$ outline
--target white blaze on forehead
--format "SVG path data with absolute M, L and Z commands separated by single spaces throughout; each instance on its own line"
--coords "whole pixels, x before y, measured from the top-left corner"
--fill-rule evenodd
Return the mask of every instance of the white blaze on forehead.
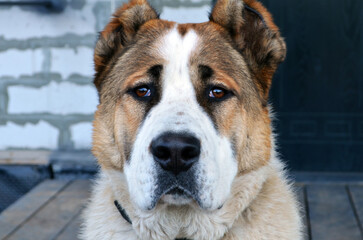
M 190 78 L 190 68 L 189 64 L 191 55 L 195 49 L 197 45 L 198 41 L 198 37 L 194 30 L 189 30 L 183 37 L 180 33 L 176 27 L 171 31 L 163 38 L 159 47 L 163 59 L 167 61 L 164 67 L 163 82 L 163 91 L 162 100 L 171 97 L 191 97 L 191 94 L 194 95 L 194 90 Z

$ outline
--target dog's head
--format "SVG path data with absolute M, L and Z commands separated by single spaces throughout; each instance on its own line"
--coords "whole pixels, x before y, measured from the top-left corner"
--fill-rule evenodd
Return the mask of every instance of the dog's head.
M 94 57 L 96 70 L 95 83 L 101 100 L 95 116 L 93 152 L 98 159 L 103 169 L 110 169 L 125 173 L 131 197 L 138 207 L 145 210 L 152 209 L 158 204 L 198 204 L 202 209 L 214 210 L 222 206 L 230 192 L 231 185 L 236 176 L 255 170 L 267 164 L 270 158 L 271 146 L 271 133 L 267 102 L 272 77 L 278 65 L 285 57 L 285 44 L 272 20 L 271 16 L 261 4 L 254 0 L 219 0 L 212 11 L 209 22 L 197 24 L 182 24 L 161 20 L 146 0 L 133 0 L 116 11 L 112 20 L 101 33 L 96 46 Z

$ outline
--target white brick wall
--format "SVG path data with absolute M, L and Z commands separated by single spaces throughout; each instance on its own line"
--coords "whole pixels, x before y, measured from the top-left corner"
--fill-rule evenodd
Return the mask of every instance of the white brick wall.
M 51 66 L 50 71 L 61 74 L 63 79 L 66 79 L 73 74 L 77 74 L 83 76 L 87 76 L 91 77 L 94 75 L 93 60 L 93 49 L 86 47 L 79 47 L 74 49 L 68 48 L 57 48 L 51 49 Z
M 17 78 L 22 75 L 32 75 L 38 73 L 42 71 L 42 65 L 44 61 L 44 55 L 41 49 L 33 50 L 23 50 L 11 49 L 4 52 L 0 52 L 0 76 L 4 76 Z
M 0 9 L 1 29 L 0 35 L 4 35 L 5 39 L 23 39 L 45 37 L 58 37 L 69 33 L 73 33 L 79 35 L 83 35 L 95 32 L 96 19 L 92 11 L 95 2 L 93 1 L 87 3 L 81 11 L 71 8 L 69 5 L 66 10 L 59 14 L 54 13 L 52 14 L 40 14 L 36 11 L 25 11 L 18 7 L 12 7 L 9 9 Z M 6 20 L 6 24 L 4 24 L 4 20 Z
M 8 87 L 9 102 L 8 107 L 8 113 L 11 114 L 37 113 L 68 114 L 93 114 L 98 103 L 98 97 L 95 88 L 91 85 L 79 85 L 68 82 L 57 83 L 52 81 L 51 83 L 40 88 L 29 87 L 18 85 Z
M 9 122 L 5 125 L 0 125 L 0 149 L 15 148 L 22 148 L 37 149 L 41 148 L 52 149 L 56 149 L 58 144 L 58 139 L 59 131 L 48 123 L 43 121 L 38 122 L 40 123 L 34 124 L 28 123 L 24 125 L 18 125 L 12 122 Z
M 74 144 L 76 149 L 89 149 L 91 148 L 92 140 L 92 130 L 93 128 L 92 123 L 88 122 L 83 122 L 85 123 L 81 123 L 73 125 L 70 127 L 71 133 L 71 138 Z
M 187 8 L 183 7 L 178 8 L 164 7 L 163 6 L 163 10 L 161 14 L 161 18 L 164 19 L 181 23 L 199 23 L 208 21 L 209 12 L 211 11 L 211 7 L 207 5 L 200 7 L 191 7 Z

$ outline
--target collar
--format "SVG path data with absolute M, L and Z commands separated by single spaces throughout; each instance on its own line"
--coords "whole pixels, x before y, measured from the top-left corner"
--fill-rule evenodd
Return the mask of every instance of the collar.
M 114 202 L 114 203 L 117 209 L 121 215 L 128 223 L 132 225 L 132 222 L 125 210 L 123 207 L 122 209 L 122 207 L 116 199 Z M 184 238 L 182 239 L 174 239 L 177 240 L 189 240 Z
M 114 203 L 116 207 L 121 215 L 128 223 L 132 225 L 132 221 L 131 220 L 127 214 L 124 208 L 122 208 L 122 206 L 117 202 L 119 201 L 115 200 Z

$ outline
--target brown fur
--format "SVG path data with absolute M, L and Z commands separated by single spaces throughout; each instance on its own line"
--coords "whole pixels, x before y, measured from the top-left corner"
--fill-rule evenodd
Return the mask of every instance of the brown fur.
M 140 27 L 145 23 L 150 20 L 159 18 L 157 14 L 148 3 L 146 0 L 133 0 L 126 4 L 125 4 L 115 12 L 114 17 L 100 34 L 99 39 L 96 45 L 94 56 L 96 75 L 94 82 L 99 92 L 101 89 L 102 82 L 113 63 L 117 58 L 117 54 L 121 52 L 126 46 L 130 44 Z
M 269 89 L 271 85 L 272 77 L 279 63 L 284 60 L 286 52 L 286 47 L 277 27 L 273 22 L 271 14 L 264 8 L 262 4 L 255 0 L 250 0 L 244 1 L 244 4 L 254 9 L 262 15 L 263 19 L 261 19 L 257 14 L 250 11 L 243 7 L 242 1 L 236 0 L 231 1 L 225 0 L 218 1 L 210 17 L 211 21 L 216 22 L 228 30 L 237 48 L 245 58 L 254 77 L 262 97 L 267 101 Z

